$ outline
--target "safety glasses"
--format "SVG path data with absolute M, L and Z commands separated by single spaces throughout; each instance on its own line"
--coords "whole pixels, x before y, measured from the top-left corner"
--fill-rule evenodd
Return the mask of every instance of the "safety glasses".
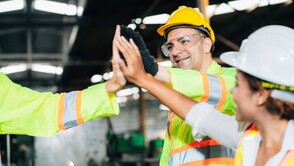
M 166 57 L 169 57 L 171 52 L 175 47 L 177 50 L 184 51 L 190 48 L 200 41 L 201 37 L 202 37 L 206 37 L 204 35 L 200 33 L 201 34 L 190 34 L 179 37 L 172 39 L 169 41 L 165 43 L 161 46 L 161 49 L 163 53 Z M 195 38 L 197 35 L 200 36 L 199 38 Z

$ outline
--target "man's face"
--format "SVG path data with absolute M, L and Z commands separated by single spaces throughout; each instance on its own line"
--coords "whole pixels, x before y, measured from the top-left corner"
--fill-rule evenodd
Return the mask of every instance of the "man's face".
M 177 28 L 168 33 L 167 40 L 167 42 L 171 45 L 170 50 L 169 56 L 171 61 L 175 67 L 185 69 L 193 69 L 199 71 L 201 71 L 203 67 L 203 64 L 206 58 L 204 57 L 206 56 L 204 50 L 203 42 L 204 38 L 200 33 L 198 30 L 190 28 Z M 189 47 L 185 47 L 184 43 L 189 40 L 191 41 L 188 41 L 193 43 L 188 46 Z

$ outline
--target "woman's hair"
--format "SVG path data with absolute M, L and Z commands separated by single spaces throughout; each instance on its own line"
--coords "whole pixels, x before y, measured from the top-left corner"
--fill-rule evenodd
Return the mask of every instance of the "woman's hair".
M 282 118 L 280 119 L 288 119 L 286 120 L 294 119 L 294 103 L 284 101 L 270 97 L 269 97 L 265 104 L 265 105 L 267 109 L 271 114 L 278 115 Z M 254 92 L 256 92 L 262 89 L 266 89 L 263 87 L 262 86 L 262 80 L 258 78 L 252 76 L 248 74 L 241 71 L 241 72 L 244 76 L 248 82 L 249 86 L 250 89 Z

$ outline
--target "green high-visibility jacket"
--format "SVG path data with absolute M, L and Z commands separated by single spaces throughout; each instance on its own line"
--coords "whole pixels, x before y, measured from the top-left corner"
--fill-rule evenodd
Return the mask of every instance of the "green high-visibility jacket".
M 174 114 L 173 114 L 172 109 L 169 113 L 165 139 L 160 164 L 161 166 L 170 165 L 168 166 L 189 165 L 233 165 L 234 152 L 219 144 L 215 141 L 209 138 L 205 138 L 202 142 L 195 141 L 192 135 L 192 127 L 190 126 L 183 120 Z M 194 70 L 187 70 L 175 68 L 170 68 L 168 69 L 171 75 L 172 88 L 197 101 L 207 102 L 215 106 L 216 109 L 229 115 L 234 115 L 234 112 L 236 105 L 233 100 L 232 94 L 230 93 L 230 89 L 236 84 L 236 68 L 223 68 L 213 60 L 205 74 Z
M 67 129 L 97 118 L 109 116 L 118 115 L 119 111 L 119 107 L 116 101 L 114 94 L 107 94 L 105 87 L 106 83 L 103 83 L 91 86 L 89 88 L 79 91 L 74 91 L 67 93 L 54 94 L 49 92 L 45 92 L 41 93 L 19 85 L 12 82 L 7 76 L 0 72 L 0 134 L 22 134 L 34 136 L 51 136 L 61 130 Z

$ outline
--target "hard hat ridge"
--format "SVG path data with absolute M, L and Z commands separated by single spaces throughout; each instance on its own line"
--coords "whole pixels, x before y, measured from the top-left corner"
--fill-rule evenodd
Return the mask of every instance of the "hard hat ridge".
M 177 26 L 186 25 L 192 26 L 196 29 L 202 30 L 203 31 L 209 36 L 213 43 L 215 43 L 215 37 L 214 33 L 212 29 L 202 14 L 193 8 L 185 6 L 179 6 L 179 8 L 172 13 L 169 18 L 167 22 L 163 26 L 159 27 L 157 31 L 160 34 L 158 35 L 164 36 L 169 32 L 170 32 L 169 28 L 175 27 L 176 28 Z

